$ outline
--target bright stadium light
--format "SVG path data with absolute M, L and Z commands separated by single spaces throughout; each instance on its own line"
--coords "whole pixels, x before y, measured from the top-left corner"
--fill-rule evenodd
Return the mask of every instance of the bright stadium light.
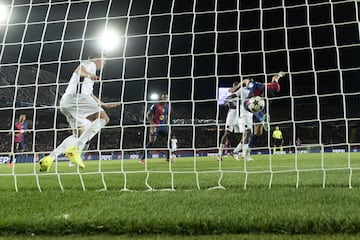
M 121 41 L 119 33 L 116 32 L 116 31 L 109 29 L 107 29 L 101 34 L 99 44 L 101 48 L 102 49 L 106 51 L 113 50 L 117 48 L 120 45 Z
M 150 99 L 153 100 L 158 100 L 159 99 L 159 95 L 156 93 L 154 93 L 150 95 Z
M 8 11 L 9 11 L 4 5 L 0 5 L 0 23 L 2 23 L 6 21 L 8 15 Z

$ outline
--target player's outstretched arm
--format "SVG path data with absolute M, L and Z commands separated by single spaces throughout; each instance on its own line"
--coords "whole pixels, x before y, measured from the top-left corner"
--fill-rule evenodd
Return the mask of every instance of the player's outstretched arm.
M 114 108 L 115 108 L 121 105 L 121 103 L 102 103 L 101 106 L 109 109 Z
M 99 98 L 94 95 L 91 96 L 102 106 L 102 107 L 110 109 L 113 108 L 117 107 L 121 105 L 121 103 L 106 103 L 102 102 Z
M 233 93 L 240 89 L 243 84 L 243 81 L 240 81 L 237 85 L 229 89 L 229 92 Z

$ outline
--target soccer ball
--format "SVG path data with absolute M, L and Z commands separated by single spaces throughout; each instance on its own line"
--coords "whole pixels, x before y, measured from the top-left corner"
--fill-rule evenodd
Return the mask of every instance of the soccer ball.
M 265 106 L 265 101 L 262 97 L 258 96 L 257 96 L 250 98 L 247 104 L 250 112 L 258 112 L 263 110 Z

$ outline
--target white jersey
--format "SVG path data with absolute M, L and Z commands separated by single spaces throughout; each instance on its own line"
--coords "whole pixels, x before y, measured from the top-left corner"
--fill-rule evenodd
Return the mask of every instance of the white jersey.
M 247 130 L 253 131 L 252 130 L 253 124 L 253 113 L 250 112 L 245 109 L 244 104 L 245 101 L 248 97 L 250 90 L 247 88 L 242 87 L 236 91 L 235 94 L 240 98 L 241 104 L 239 104 L 240 113 L 240 117 L 238 122 L 240 130 L 242 133 Z
M 247 88 L 242 87 L 235 92 L 235 93 L 239 98 L 241 102 L 241 104 L 239 106 L 240 113 L 240 117 L 247 116 L 252 116 L 252 113 L 246 110 L 244 106 L 244 103 L 245 101 L 248 97 L 250 90 Z
M 65 94 L 75 94 L 80 93 L 88 95 L 92 95 L 93 93 L 93 89 L 94 81 L 87 77 L 84 77 L 84 81 L 80 84 L 80 75 L 74 71 L 66 89 Z M 79 66 L 85 67 L 88 73 L 96 75 L 96 65 L 93 61 L 87 60 L 86 61 L 82 61 Z M 81 89 L 77 88 L 81 87 Z
M 239 133 L 240 131 L 240 130 L 238 122 L 239 117 L 237 109 L 238 109 L 238 99 L 236 98 L 232 98 L 234 99 L 228 99 L 229 105 L 229 109 L 226 117 L 225 126 L 226 131 L 231 132 Z
M 172 138 L 171 141 L 171 151 L 173 152 L 177 151 L 177 139 L 176 138 Z
M 100 103 L 93 98 L 93 89 L 94 81 L 87 77 L 81 82 L 79 73 L 78 75 L 75 70 L 69 82 L 65 92 L 60 101 L 60 109 L 66 118 L 70 126 L 74 129 L 84 126 L 88 125 L 90 121 L 86 118 L 94 113 L 98 113 L 104 110 L 102 108 Z M 79 66 L 84 66 L 89 74 L 96 74 L 96 64 L 91 61 L 82 61 Z

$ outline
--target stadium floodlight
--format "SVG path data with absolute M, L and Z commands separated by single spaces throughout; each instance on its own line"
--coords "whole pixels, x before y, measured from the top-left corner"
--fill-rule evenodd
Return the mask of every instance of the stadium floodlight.
M 150 95 L 150 99 L 153 100 L 158 100 L 159 99 L 159 95 L 157 93 L 153 93 Z
M 2 23 L 6 21 L 8 15 L 8 11 L 7 7 L 3 6 L 5 5 L 0 5 L 0 23 Z
M 99 43 L 100 47 L 105 51 L 110 51 L 116 49 L 121 43 L 121 41 L 119 33 L 114 30 L 110 29 L 106 29 L 100 36 Z

